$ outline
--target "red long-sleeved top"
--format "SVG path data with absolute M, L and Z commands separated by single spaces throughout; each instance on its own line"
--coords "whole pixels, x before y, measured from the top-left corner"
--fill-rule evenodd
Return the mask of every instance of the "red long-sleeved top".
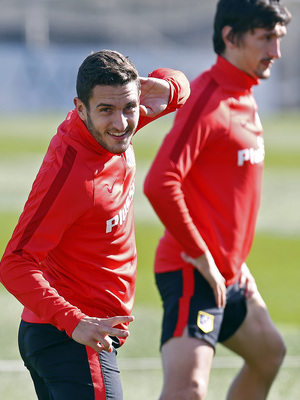
M 165 233 L 158 246 L 155 264 L 155 272 L 164 272 L 184 268 L 185 265 L 179 254 L 183 251 L 195 258 L 200 256 L 208 247 L 220 271 L 225 278 L 227 286 L 239 280 L 241 266 L 248 254 L 252 243 L 261 196 L 264 149 L 261 124 L 257 112 L 257 107 L 251 89 L 258 82 L 219 56 L 216 64 L 193 81 L 191 85 L 191 95 L 182 109 L 177 112 L 173 128 L 166 137 L 146 178 L 144 190 L 153 207 L 166 228 Z
M 25 306 L 22 317 L 26 322 L 51 323 L 71 336 L 75 327 L 84 316 L 101 317 L 130 314 L 133 306 L 135 289 L 137 259 L 134 230 L 133 204 L 135 171 L 135 159 L 132 145 L 121 155 L 112 154 L 99 145 L 87 129 L 74 109 L 59 127 L 57 133 L 52 139 L 21 216 L 1 261 L 0 270 L 1 283 Z M 148 76 L 164 79 L 170 82 L 171 94 L 167 109 L 156 118 L 171 112 L 182 106 L 189 95 L 189 83 L 181 72 L 168 69 L 158 69 Z M 141 116 L 137 130 L 154 119 Z

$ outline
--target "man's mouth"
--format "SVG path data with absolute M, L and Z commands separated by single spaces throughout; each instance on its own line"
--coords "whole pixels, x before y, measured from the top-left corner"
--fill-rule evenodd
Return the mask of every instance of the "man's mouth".
M 263 59 L 262 62 L 263 65 L 267 68 L 271 66 L 274 62 L 273 59 Z
M 111 136 L 119 138 L 123 138 L 128 134 L 128 130 L 120 132 L 108 132 L 110 131 L 106 132 Z

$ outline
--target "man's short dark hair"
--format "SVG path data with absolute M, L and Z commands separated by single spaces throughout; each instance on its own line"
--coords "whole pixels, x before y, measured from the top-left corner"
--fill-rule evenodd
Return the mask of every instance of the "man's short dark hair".
M 92 91 L 96 85 L 109 85 L 113 86 L 126 84 L 132 81 L 136 81 L 139 88 L 139 78 L 137 69 L 131 60 L 120 53 L 116 51 L 108 50 L 100 50 L 102 51 L 95 52 L 89 55 L 83 62 L 79 68 L 77 78 L 76 89 L 78 98 L 82 101 L 87 108 L 89 108 L 89 101 L 92 95 Z
M 284 25 L 288 24 L 291 18 L 291 15 L 285 6 L 281 5 L 280 0 L 219 0 L 215 17 L 213 41 L 215 52 L 220 55 L 225 51 L 225 44 L 222 37 L 222 29 L 226 26 L 232 27 L 232 31 L 231 33 L 232 39 L 236 37 L 239 41 L 245 33 L 249 31 L 253 31 L 256 28 L 266 28 L 272 30 L 277 23 Z

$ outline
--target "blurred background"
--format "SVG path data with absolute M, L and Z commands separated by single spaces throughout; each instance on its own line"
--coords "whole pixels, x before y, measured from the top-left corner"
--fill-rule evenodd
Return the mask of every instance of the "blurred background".
M 153 0 L 149 1 L 135 0 L 0 0 L 0 88 L 0 112 L 33 111 L 66 111 L 73 107 L 72 99 L 75 95 L 75 81 L 78 67 L 86 56 L 92 51 L 108 48 L 117 50 L 130 57 L 136 65 L 141 75 L 145 75 L 156 67 L 168 67 L 182 70 L 191 79 L 214 63 L 215 57 L 212 47 L 213 17 L 218 0 Z M 261 112 L 271 112 L 279 109 L 296 108 L 300 106 L 300 61 L 299 48 L 300 26 L 299 22 L 300 0 L 286 0 L 285 3 L 293 14 L 293 19 L 282 47 L 283 59 L 273 65 L 272 78 L 256 89 L 256 96 Z

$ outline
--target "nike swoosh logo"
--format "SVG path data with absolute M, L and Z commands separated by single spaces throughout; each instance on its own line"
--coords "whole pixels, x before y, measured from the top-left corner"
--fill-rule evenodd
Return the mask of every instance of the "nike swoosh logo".
M 107 189 L 110 194 L 113 192 L 113 188 L 115 184 L 116 180 L 115 180 L 110 188 L 107 184 Z

